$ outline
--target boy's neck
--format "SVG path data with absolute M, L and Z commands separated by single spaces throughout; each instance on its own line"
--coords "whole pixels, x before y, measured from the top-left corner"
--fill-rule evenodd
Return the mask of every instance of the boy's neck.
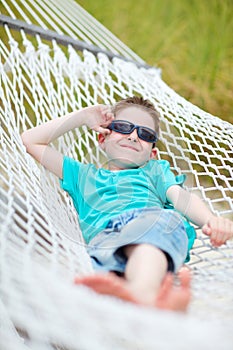
M 113 172 L 116 171 L 128 170 L 141 168 L 145 166 L 148 162 L 145 163 L 140 166 L 128 167 L 121 167 L 113 163 L 109 162 L 107 165 L 106 169 Z M 103 168 L 105 168 L 104 166 Z

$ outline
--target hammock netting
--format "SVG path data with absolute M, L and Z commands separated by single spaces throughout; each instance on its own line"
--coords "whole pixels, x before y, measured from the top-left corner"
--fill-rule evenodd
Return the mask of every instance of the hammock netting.
M 83 349 L 207 349 L 232 349 L 233 293 L 233 245 L 231 241 L 219 248 L 214 248 L 197 227 L 197 238 L 191 253 L 190 267 L 193 275 L 192 285 L 193 297 L 188 313 L 181 314 L 136 306 L 114 298 L 101 296 L 86 288 L 72 284 L 74 276 L 92 273 L 92 267 L 80 232 L 77 215 L 70 199 L 59 187 L 58 180 L 37 164 L 26 152 L 19 135 L 26 129 L 80 108 L 98 103 L 113 104 L 118 100 L 136 94 L 152 101 L 161 114 L 161 131 L 158 157 L 168 159 L 175 174 L 187 174 L 186 188 L 200 196 L 215 214 L 233 219 L 233 162 L 232 125 L 199 109 L 177 94 L 163 82 L 159 69 L 147 66 L 144 61 L 123 44 L 76 3 L 70 0 L 36 0 L 8 1 L 2 0 L 0 6 L 1 13 L 0 80 L 0 157 L 1 161 L 0 190 L 0 348 L 4 350 L 13 349 Z M 103 163 L 105 158 L 98 146 L 95 132 L 82 127 L 59 138 L 54 145 L 63 153 L 84 162 Z M 32 26 L 70 38 L 70 43 L 64 44 L 57 38 L 47 39 L 37 31 L 33 34 L 26 29 Z M 85 44 L 83 49 L 77 50 L 76 42 Z

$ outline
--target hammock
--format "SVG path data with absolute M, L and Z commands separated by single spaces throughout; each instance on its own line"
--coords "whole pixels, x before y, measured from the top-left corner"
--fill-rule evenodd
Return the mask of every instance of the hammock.
M 162 116 L 158 158 L 168 159 L 175 174 L 183 173 L 187 175 L 186 189 L 198 194 L 214 213 L 232 219 L 233 207 L 233 147 L 232 142 L 233 126 L 201 110 L 178 95 L 162 81 L 159 69 L 147 66 L 144 61 L 123 44 L 78 5 L 70 0 L 21 0 L 2 0 L 0 6 L 1 13 L 0 70 L 1 79 L 0 94 L 0 157 L 1 161 L 0 188 L 0 348 L 5 350 L 12 349 L 89 349 L 207 349 L 232 349 L 233 293 L 233 246 L 232 241 L 217 249 L 213 249 L 208 238 L 197 229 L 197 238 L 188 264 L 193 272 L 193 299 L 187 314 L 183 315 L 132 305 L 116 299 L 99 295 L 84 287 L 78 287 L 73 284 L 74 276 L 93 272 L 80 231 L 77 216 L 70 199 L 59 187 L 58 180 L 42 168 L 27 154 L 19 136 L 26 129 L 62 115 L 73 110 L 98 103 L 111 104 L 122 98 L 136 94 L 152 101 Z M 54 146 L 67 155 L 86 163 L 93 162 L 99 165 L 104 161 L 104 154 L 98 147 L 96 133 L 83 127 L 60 137 Z

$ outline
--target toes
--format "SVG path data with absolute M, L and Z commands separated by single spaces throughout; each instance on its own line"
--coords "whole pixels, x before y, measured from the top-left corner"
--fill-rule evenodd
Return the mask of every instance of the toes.
M 163 298 L 171 289 L 173 285 L 174 278 L 172 274 L 173 273 L 167 273 L 166 276 L 165 276 L 161 286 L 158 294 L 158 298 Z
M 181 288 L 189 289 L 191 284 L 191 273 L 189 269 L 182 269 L 179 273 L 178 275 L 179 277 Z
M 182 269 L 179 274 L 180 283 L 181 284 L 177 286 L 173 285 L 174 278 L 169 272 L 166 276 L 161 287 L 156 299 L 155 306 L 161 309 L 164 309 L 176 311 L 182 311 L 182 312 L 186 311 L 190 302 L 191 298 L 191 290 L 190 286 L 191 280 L 191 272 L 187 269 Z

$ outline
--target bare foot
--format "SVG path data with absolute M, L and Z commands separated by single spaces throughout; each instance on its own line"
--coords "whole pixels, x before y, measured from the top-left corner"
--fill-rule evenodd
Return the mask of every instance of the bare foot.
M 165 277 L 163 283 L 157 296 L 155 305 L 157 308 L 170 310 L 177 311 L 186 311 L 190 302 L 191 296 L 191 287 L 190 289 L 191 274 L 188 269 L 182 269 L 179 273 L 180 285 L 176 286 L 173 285 L 174 279 L 173 275 L 169 272 Z
M 191 276 L 190 271 L 186 269 L 182 269 L 179 274 L 180 282 L 180 286 L 173 286 L 174 279 L 173 275 L 169 272 L 165 277 L 163 283 L 160 289 L 156 298 L 156 302 L 152 304 L 145 303 L 144 298 L 137 298 L 129 289 L 125 281 L 121 278 L 112 273 L 89 275 L 91 276 L 77 277 L 75 278 L 74 283 L 84 285 L 90 288 L 96 292 L 100 294 L 106 295 L 110 295 L 132 303 L 140 305 L 156 307 L 160 309 L 164 309 L 176 311 L 186 311 L 189 304 L 191 298 L 190 283 Z
M 113 273 L 108 273 L 104 274 L 97 274 L 88 276 L 80 277 L 75 278 L 74 283 L 77 284 L 81 284 L 86 286 L 92 289 L 96 292 L 100 294 L 109 295 L 117 297 L 123 300 L 138 304 L 139 304 L 139 302 L 133 295 L 125 286 L 124 280 Z

